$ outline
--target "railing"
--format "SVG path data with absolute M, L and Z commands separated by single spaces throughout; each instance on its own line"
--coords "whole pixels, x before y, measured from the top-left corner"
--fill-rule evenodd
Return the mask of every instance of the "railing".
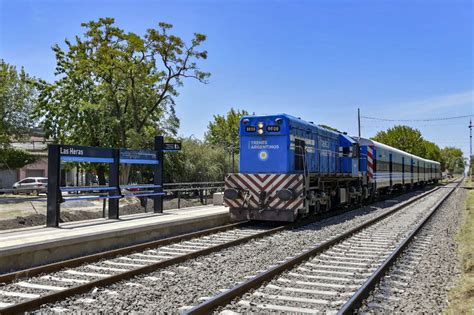
M 178 198 L 178 208 L 180 208 L 181 202 L 181 198 L 195 196 L 199 198 L 202 204 L 207 204 L 208 197 L 214 192 L 222 191 L 224 187 L 224 182 L 188 182 L 186 183 L 165 183 L 164 186 L 165 193 L 164 197 L 167 198 L 173 197 Z M 104 197 L 98 194 L 98 192 L 113 189 L 116 187 L 102 186 L 89 186 L 85 187 L 75 186 L 65 186 L 60 188 L 63 193 L 74 194 L 77 196 L 66 197 L 67 200 L 95 200 L 104 199 Z M 5 189 L 0 189 L 0 203 L 22 202 L 25 201 L 46 201 L 46 196 L 24 197 L 12 197 L 7 194 L 22 193 L 26 191 L 31 191 L 38 190 L 44 193 L 46 190 L 46 186 L 39 188 L 27 188 Z M 121 189 L 131 190 L 138 189 L 136 190 L 153 188 L 152 185 L 120 185 Z M 123 194 L 127 197 L 146 197 L 151 194 L 140 195 L 140 191 L 129 194 Z M 87 192 L 88 196 L 79 196 L 83 192 Z
M 197 192 L 202 205 L 203 204 L 207 204 L 208 196 L 215 192 L 219 191 L 223 191 L 224 187 L 224 182 L 193 182 L 189 183 L 164 183 L 164 190 L 168 193 L 173 194 L 178 200 L 178 209 L 180 208 L 182 195 L 188 195 Z

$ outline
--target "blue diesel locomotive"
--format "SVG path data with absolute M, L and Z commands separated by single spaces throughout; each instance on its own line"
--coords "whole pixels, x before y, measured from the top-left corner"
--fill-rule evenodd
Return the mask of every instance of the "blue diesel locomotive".
M 440 163 L 427 160 L 377 142 L 368 139 L 351 137 L 344 133 L 333 131 L 285 114 L 264 116 L 246 116 L 240 120 L 240 172 L 227 175 L 225 181 L 224 201 L 230 208 L 230 213 L 233 220 L 243 220 L 294 221 L 309 214 L 327 210 L 340 205 L 358 204 L 378 194 L 397 188 L 410 187 L 436 181 L 440 178 Z

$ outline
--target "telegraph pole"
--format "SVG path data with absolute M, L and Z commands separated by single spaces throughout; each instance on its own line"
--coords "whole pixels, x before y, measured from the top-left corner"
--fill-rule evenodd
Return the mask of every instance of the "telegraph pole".
M 360 108 L 358 108 L 358 136 L 360 140 L 361 137 L 361 131 L 360 116 Z
M 468 172 L 469 176 L 472 176 L 471 169 L 472 169 L 471 165 L 472 157 L 472 127 L 473 127 L 472 123 L 472 119 L 470 119 L 470 123 L 468 127 L 469 127 L 470 131 L 470 147 L 469 164 L 469 170 Z

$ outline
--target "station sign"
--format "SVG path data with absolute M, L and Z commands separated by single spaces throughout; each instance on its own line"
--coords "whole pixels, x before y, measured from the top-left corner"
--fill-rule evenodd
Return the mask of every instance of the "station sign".
M 120 163 L 144 164 L 159 164 L 156 151 L 142 150 L 138 150 L 120 149 Z
M 174 152 L 181 151 L 182 146 L 181 142 L 171 142 L 167 143 L 164 143 L 163 151 L 168 152 Z
M 97 162 L 112 163 L 114 159 L 113 158 L 113 150 L 109 148 L 92 147 L 86 146 L 64 145 L 60 145 L 60 160 L 66 162 Z

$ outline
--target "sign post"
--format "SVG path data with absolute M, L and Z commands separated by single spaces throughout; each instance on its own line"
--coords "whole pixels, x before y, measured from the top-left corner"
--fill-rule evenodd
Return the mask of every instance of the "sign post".
M 117 189 L 109 190 L 109 196 L 117 196 L 118 193 L 120 193 L 119 180 L 120 156 L 120 151 L 117 149 L 113 149 L 113 161 L 110 165 L 109 176 L 109 187 L 113 187 Z M 108 203 L 109 207 L 108 212 L 108 219 L 119 219 L 119 198 L 109 198 Z
M 156 136 L 155 138 L 154 149 L 156 152 L 159 163 L 153 166 L 154 180 L 153 184 L 161 186 L 156 188 L 154 190 L 155 193 L 163 193 L 163 181 L 164 173 L 163 175 L 164 156 L 163 152 L 164 146 L 164 136 Z M 154 197 L 154 213 L 163 213 L 163 197 L 160 195 Z
M 60 206 L 61 194 L 59 189 L 60 181 L 60 145 L 50 144 L 48 147 L 48 180 L 47 193 L 48 191 L 47 200 L 47 227 L 58 227 L 59 223 L 60 213 Z

